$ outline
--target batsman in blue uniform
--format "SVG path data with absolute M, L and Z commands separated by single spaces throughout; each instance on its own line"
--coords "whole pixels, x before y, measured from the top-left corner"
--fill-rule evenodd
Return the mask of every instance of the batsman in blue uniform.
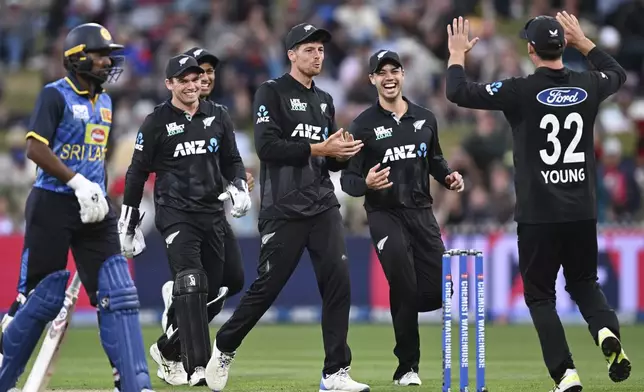
M 26 228 L 18 290 L 25 299 L 4 331 L 2 338 L 3 361 L 0 370 L 0 391 L 6 391 L 14 387 L 47 324 L 55 318 L 62 307 L 70 274 L 66 269 L 68 252 L 71 248 L 81 280 L 93 305 L 97 306 L 101 341 L 108 358 L 119 374 L 121 391 L 126 392 L 150 391 L 151 387 L 139 321 L 139 299 L 125 258 L 121 253 L 116 214 L 106 199 L 104 158 L 112 120 L 112 102 L 101 86 L 105 83 L 115 81 L 122 71 L 122 57 L 112 55 L 115 50 L 123 49 L 122 45 L 115 44 L 109 31 L 99 24 L 87 23 L 72 29 L 67 36 L 64 45 L 64 63 L 69 75 L 44 87 L 37 101 L 27 136 L 27 156 L 38 165 L 37 179 L 26 203 Z M 139 243 L 139 253 L 145 244 Z

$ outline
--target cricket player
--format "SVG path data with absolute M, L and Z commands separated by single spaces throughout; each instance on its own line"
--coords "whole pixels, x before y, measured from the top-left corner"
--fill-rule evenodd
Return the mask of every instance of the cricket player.
M 582 384 L 576 370 L 556 308 L 555 282 L 561 266 L 566 280 L 566 290 L 578 306 L 596 343 L 601 349 L 608 363 L 609 378 L 617 383 L 630 377 L 631 365 L 622 348 L 619 323 L 614 311 L 609 305 L 597 281 L 598 250 L 597 246 L 596 175 L 593 134 L 594 122 L 600 103 L 618 90 L 626 80 L 625 71 L 611 56 L 598 48 L 582 32 L 576 17 L 563 11 L 555 17 L 540 16 L 530 20 L 520 34 L 527 42 L 528 53 L 536 68 L 535 74 L 484 84 L 467 82 L 464 67 L 465 54 L 477 43 L 477 37 L 470 41 L 468 21 L 458 17 L 448 29 L 450 54 L 446 89 L 447 99 L 463 107 L 488 110 L 501 110 L 512 127 L 514 146 L 515 186 L 517 195 L 515 218 L 517 222 L 519 265 L 524 285 L 524 296 L 539 337 L 546 366 L 555 383 L 554 392 L 582 391 Z M 578 73 L 563 66 L 561 56 L 566 45 L 573 47 L 586 57 L 595 70 Z
M 419 375 L 420 345 L 417 314 L 442 308 L 442 256 L 445 249 L 438 224 L 432 210 L 432 197 L 430 193 L 430 175 L 446 188 L 460 192 L 464 189 L 463 178 L 458 172 L 451 170 L 443 156 L 439 141 L 437 120 L 431 111 L 412 102 L 403 96 L 404 70 L 398 54 L 388 50 L 379 50 L 369 59 L 369 79 L 377 89 L 378 100 L 354 120 L 349 131 L 354 138 L 364 143 L 363 149 L 349 161 L 348 168 L 342 171 L 341 184 L 343 191 L 354 197 L 364 197 L 371 237 L 390 287 L 390 306 L 396 341 L 394 351 L 399 363 L 393 375 L 394 384 L 402 386 L 421 385 Z
M 158 367 L 157 376 L 170 385 L 183 385 L 188 384 L 188 377 L 179 356 L 181 349 L 180 334 L 172 334 L 176 328 L 175 308 L 172 295 L 174 281 L 167 281 L 162 288 L 162 297 L 166 306 L 162 319 L 162 328 L 164 332 L 157 341 L 159 352 L 158 358 L 162 360 Z M 242 290 L 244 283 L 244 274 L 240 248 L 232 228 L 225 217 L 222 222 L 224 229 L 224 264 L 221 288 L 209 287 L 210 291 L 220 289 L 217 296 L 220 300 L 208 306 L 208 317 L 209 323 L 222 310 L 225 298 L 235 295 Z M 183 53 L 195 58 L 203 70 L 200 93 L 201 99 L 208 100 L 214 87 L 215 73 L 219 60 L 216 56 L 201 48 L 195 47 Z M 254 185 L 254 179 L 251 173 L 247 171 L 246 178 L 249 192 L 252 192 Z M 168 339 L 172 335 L 175 339 Z M 164 353 L 169 356 L 164 358 Z
M 331 39 L 331 33 L 306 23 L 293 27 L 287 35 L 285 44 L 291 65 L 290 72 L 276 79 L 265 82 L 257 90 L 254 98 L 255 144 L 260 161 L 261 206 L 258 226 L 261 237 L 261 247 L 257 278 L 242 298 L 233 315 L 219 330 L 213 348 L 213 354 L 206 371 L 207 383 L 212 390 L 222 391 L 226 385 L 229 369 L 237 349 L 243 340 L 274 301 L 298 264 L 305 248 L 310 252 L 322 300 L 322 330 L 325 354 L 320 390 L 346 392 L 370 391 L 369 386 L 352 380 L 348 372 L 351 361 L 351 352 L 347 344 L 350 303 L 350 284 L 347 253 L 343 235 L 343 224 L 329 171 L 338 171 L 347 166 L 347 160 L 359 151 L 362 144 L 345 135 L 342 129 L 336 131 L 335 110 L 332 97 L 314 84 L 313 78 L 321 72 L 324 55 L 324 44 Z
M 159 346 L 158 342 L 150 348 L 151 357 L 161 366 L 165 365 L 165 358 L 182 363 L 190 386 L 205 385 L 205 367 L 211 355 L 207 303 L 216 296 L 221 285 L 224 262 L 225 215 L 223 201 L 230 198 L 233 202 L 232 215 L 238 217 L 245 215 L 252 205 L 245 179 L 246 172 L 237 148 L 232 122 L 226 110 L 220 105 L 200 99 L 202 69 L 194 57 L 182 54 L 171 58 L 167 63 L 165 84 L 173 97 L 158 106 L 147 116 L 138 133 L 132 160 L 127 172 L 123 206 L 119 222 L 121 241 L 125 255 L 133 252 L 132 243 L 144 186 L 150 172 L 156 173 L 155 189 L 156 227 L 165 238 L 167 254 L 174 283 L 173 287 L 174 317 L 180 345 L 168 344 Z M 223 178 L 229 181 L 229 185 L 224 188 Z
M 72 29 L 65 38 L 63 60 L 69 75 L 44 87 L 39 96 L 30 123 L 30 130 L 27 135 L 27 156 L 38 165 L 37 179 L 26 203 L 26 229 L 18 292 L 25 298 L 3 333 L 2 346 L 4 356 L 0 370 L 0 391 L 6 391 L 15 386 L 46 325 L 55 318 L 63 305 L 69 273 L 66 269 L 68 252 L 71 248 L 81 280 L 93 306 L 97 306 L 101 341 L 108 358 L 119 374 L 122 391 L 149 391 L 151 387 L 139 321 L 139 303 L 136 288 L 129 273 L 127 260 L 121 254 L 116 215 L 106 198 L 104 158 L 112 120 L 112 102 L 101 86 L 116 80 L 122 71 L 122 57 L 114 56 L 113 51 L 123 49 L 122 45 L 115 44 L 109 31 L 99 24 L 87 23 Z M 141 248 L 132 250 L 139 254 Z

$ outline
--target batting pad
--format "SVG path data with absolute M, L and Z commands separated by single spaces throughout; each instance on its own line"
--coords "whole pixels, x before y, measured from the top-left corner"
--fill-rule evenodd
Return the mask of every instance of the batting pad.
M 120 255 L 114 255 L 104 262 L 99 272 L 98 288 L 98 294 L 100 326 L 100 336 L 103 347 L 107 355 L 119 372 L 121 381 L 121 391 L 136 392 L 151 388 L 141 330 L 139 322 L 139 303 L 137 291 L 129 272 L 126 259 Z
M 173 293 L 176 318 L 179 337 L 181 344 L 182 361 L 187 372 L 190 376 L 196 367 L 206 367 L 211 356 L 210 339 L 207 312 L 208 281 L 207 275 L 200 269 L 190 269 L 178 273 L 175 280 Z
M 25 304 L 21 306 L 14 318 L 5 331 L 2 340 L 4 356 L 0 370 L 0 391 L 7 391 L 15 386 L 38 342 L 45 328 L 49 322 L 55 319 L 64 304 L 66 287 L 70 274 L 67 270 L 61 270 L 47 276 L 39 283 L 28 297 Z

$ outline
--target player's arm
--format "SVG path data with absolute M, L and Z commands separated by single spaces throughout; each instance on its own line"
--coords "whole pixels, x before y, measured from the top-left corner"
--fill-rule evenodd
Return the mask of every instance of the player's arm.
M 446 181 L 446 177 L 454 171 L 449 166 L 443 155 L 442 149 L 439 141 L 437 120 L 434 117 L 433 121 L 434 137 L 428 152 L 428 159 L 430 166 L 430 173 L 435 179 L 435 180 L 448 189 L 450 188 Z
M 26 136 L 27 140 L 26 145 L 26 156 L 44 171 L 58 179 L 64 183 L 68 183 L 76 174 L 55 155 L 50 146 L 56 130 L 64 114 L 65 106 L 64 98 L 58 90 L 52 87 L 45 87 L 41 92 L 36 102 L 35 108 L 29 123 L 29 131 Z
M 118 230 L 122 254 L 126 257 L 131 258 L 142 252 L 145 248 L 144 236 L 139 228 L 142 217 L 139 211 L 139 206 L 143 195 L 145 183 L 151 172 L 155 171 L 154 165 L 157 146 L 157 135 L 155 122 L 151 113 L 144 121 L 140 129 L 135 142 L 135 147 L 131 162 L 126 174 L 124 196 L 118 226 Z
M 366 180 L 364 175 L 365 157 L 365 150 L 361 150 L 349 160 L 346 168 L 342 170 L 340 181 L 342 190 L 351 196 L 356 197 L 360 197 L 365 195 L 368 188 L 366 184 Z M 357 140 L 365 140 L 360 138 L 360 127 L 354 120 L 349 129 L 349 133 Z
M 564 11 L 557 13 L 556 18 L 561 24 L 565 31 L 565 35 L 568 45 L 576 49 L 587 58 L 596 71 L 590 72 L 596 83 L 598 88 L 599 103 L 617 91 L 625 82 L 627 77 L 624 70 L 615 59 L 605 52 L 600 49 L 589 39 L 585 35 L 576 17 Z
M 154 171 L 154 164 L 157 146 L 156 127 L 152 113 L 144 121 L 138 133 L 132 158 L 126 174 L 123 204 L 123 208 L 133 208 L 138 209 L 143 196 L 144 187 L 150 173 Z
M 307 142 L 303 141 L 285 140 L 284 130 L 279 127 L 280 108 L 279 106 L 280 98 L 274 88 L 270 86 L 270 82 L 261 85 L 255 93 L 253 108 L 254 108 L 254 138 L 256 151 L 260 160 L 276 164 L 300 167 L 307 165 L 311 154 L 311 145 Z
M 588 39 L 588 43 L 579 50 L 586 56 L 591 65 L 597 70 L 590 73 L 598 87 L 598 97 L 600 102 L 604 100 L 619 90 L 626 81 L 627 77 L 625 70 L 621 66 L 612 56 L 597 47 Z
M 343 160 L 339 160 L 333 157 L 326 157 L 326 161 L 328 170 L 335 172 L 339 171 L 346 168 L 349 164 L 352 158 L 347 159 Z M 329 94 L 330 101 L 329 106 L 329 114 L 331 117 L 331 128 L 329 131 L 329 136 L 335 132 L 339 131 L 335 119 L 335 109 L 332 97 L 331 98 Z
M 510 110 L 519 100 L 519 94 L 516 84 L 517 79 L 513 78 L 486 84 L 471 82 L 467 80 L 464 68 L 466 53 L 470 51 L 478 41 L 479 38 L 469 39 L 469 21 L 460 17 L 454 20 L 453 24 L 447 26 L 448 40 L 448 47 L 450 53 L 446 78 L 446 95 L 449 101 L 466 108 L 490 110 Z
M 222 120 L 224 131 L 224 136 L 222 142 L 220 158 L 223 177 L 231 183 L 241 189 L 241 182 L 246 180 L 246 173 L 245 168 L 236 143 L 234 128 L 234 125 L 227 111 L 222 110 Z
M 516 78 L 511 78 L 486 84 L 468 81 L 462 64 L 457 63 L 449 66 L 446 77 L 446 96 L 448 100 L 460 106 L 473 109 L 494 110 L 510 110 L 519 100 L 518 89 L 516 85 Z

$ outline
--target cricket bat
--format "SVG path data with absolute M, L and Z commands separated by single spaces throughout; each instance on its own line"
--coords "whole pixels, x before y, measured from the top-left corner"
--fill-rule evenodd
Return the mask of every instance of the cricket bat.
M 66 291 L 64 304 L 57 316 L 51 323 L 47 331 L 39 352 L 30 373 L 21 392 L 44 392 L 53 374 L 58 355 L 78 299 L 81 283 L 78 273 L 76 272 L 69 287 Z

